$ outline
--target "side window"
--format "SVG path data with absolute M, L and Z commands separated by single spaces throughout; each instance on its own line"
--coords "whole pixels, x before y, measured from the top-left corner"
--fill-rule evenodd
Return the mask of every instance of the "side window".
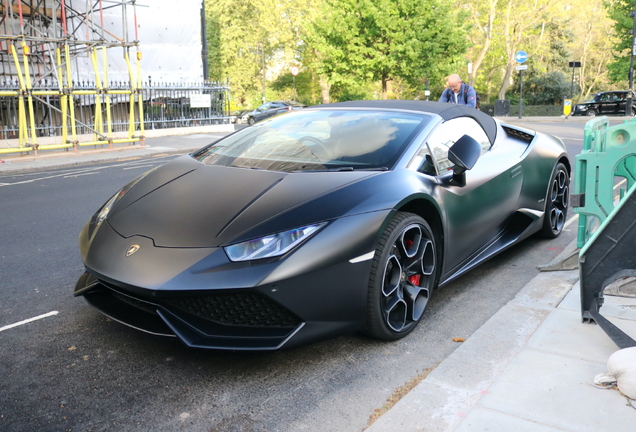
M 486 134 L 480 125 L 474 119 L 466 117 L 461 117 L 454 119 L 448 120 L 437 127 L 426 140 L 433 160 L 437 168 L 438 174 L 442 174 L 451 169 L 453 165 L 448 159 L 448 152 L 451 146 L 460 138 L 464 135 L 469 135 L 482 145 L 481 155 L 489 150 L 491 145 Z

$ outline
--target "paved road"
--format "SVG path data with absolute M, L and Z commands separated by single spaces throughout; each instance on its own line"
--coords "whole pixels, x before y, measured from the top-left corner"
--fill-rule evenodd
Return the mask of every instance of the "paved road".
M 408 338 L 394 343 L 383 343 L 354 334 L 288 352 L 260 354 L 232 354 L 187 349 L 175 340 L 149 336 L 111 321 L 70 295 L 76 280 L 83 271 L 77 247 L 77 234 L 94 211 L 125 183 L 154 165 L 168 161 L 170 157 L 0 177 L 0 327 L 49 313 L 58 313 L 26 324 L 0 331 L 0 378 L 3 385 L 0 400 L 0 431 L 118 430 L 137 431 L 362 431 L 375 409 L 382 410 L 390 396 L 444 359 L 457 347 L 453 337 L 468 337 L 518 292 L 537 273 L 535 265 L 548 262 L 574 238 L 574 224 L 559 238 L 552 241 L 529 239 L 436 293 L 425 321 Z M 574 137 L 568 145 L 576 146 Z

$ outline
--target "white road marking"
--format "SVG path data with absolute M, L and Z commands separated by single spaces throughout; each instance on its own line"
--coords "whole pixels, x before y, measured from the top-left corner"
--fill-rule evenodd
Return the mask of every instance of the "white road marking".
M 90 175 L 99 174 L 99 172 L 88 172 L 90 173 L 77 174 L 64 176 L 63 178 L 77 178 L 75 177 Z
M 31 318 L 12 324 L 2 327 L 0 327 L 0 332 L 19 326 L 38 320 L 51 316 L 57 315 L 60 312 L 56 311 L 52 311 L 52 312 Z
M 144 164 L 148 164 L 148 160 L 136 160 L 129 162 L 121 163 L 116 163 L 109 165 L 97 167 L 80 168 L 60 171 L 54 171 L 34 173 L 34 174 L 39 175 L 51 173 L 55 173 L 57 174 L 11 183 L 0 183 L 0 187 L 7 186 L 13 186 L 61 177 L 73 177 L 79 174 L 82 174 L 90 172 L 94 172 L 110 168 L 120 168 L 123 166 L 134 166 L 141 163 Z M 157 160 L 172 157 L 172 155 L 168 155 L 166 156 L 159 156 L 152 159 L 153 161 L 157 161 L 155 165 L 163 162 Z M 1 176 L 4 177 L 8 177 L 12 175 Z M 17 175 L 20 176 L 27 176 L 25 175 Z
M 124 170 L 128 170 L 142 168 L 150 167 L 154 167 L 156 165 L 138 165 L 140 166 L 136 166 L 125 168 L 122 169 Z
M 564 228 L 566 228 L 570 225 L 577 220 L 578 220 L 578 214 L 576 214 L 572 217 L 565 223 Z

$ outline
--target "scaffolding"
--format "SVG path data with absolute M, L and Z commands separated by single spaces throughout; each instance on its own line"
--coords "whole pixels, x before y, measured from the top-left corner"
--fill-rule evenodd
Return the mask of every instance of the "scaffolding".
M 139 47 L 136 0 L 0 0 L 0 61 L 2 68 L 0 75 L 0 126 L 3 119 L 12 118 L 18 126 L 17 141 L 17 147 L 0 149 L 0 153 L 21 153 L 33 151 L 72 148 L 76 151 L 82 146 L 108 145 L 138 142 L 145 143 L 144 121 L 143 86 L 141 75 L 142 54 Z M 61 144 L 38 145 L 37 124 L 48 118 L 49 123 L 53 117 L 61 126 Z M 126 65 L 128 80 L 115 86 L 109 84 L 109 52 L 120 49 Z M 128 101 L 127 133 L 122 137 L 113 131 L 113 104 L 124 100 Z M 75 113 L 80 103 L 91 105 L 93 113 L 90 125 L 79 120 Z M 105 22 L 105 11 L 117 9 L 121 18 L 121 27 L 110 22 L 107 29 Z M 92 139 L 80 142 L 77 132 L 78 125 L 92 132 Z M 89 65 L 91 78 L 80 83 L 80 63 Z M 134 31 L 130 32 L 130 14 Z

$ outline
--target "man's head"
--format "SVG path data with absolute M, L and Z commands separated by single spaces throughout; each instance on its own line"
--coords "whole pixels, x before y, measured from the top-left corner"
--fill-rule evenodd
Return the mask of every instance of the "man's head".
M 462 82 L 460 77 L 456 74 L 453 74 L 448 77 L 448 86 L 452 91 L 456 93 L 460 91 L 461 89 Z

